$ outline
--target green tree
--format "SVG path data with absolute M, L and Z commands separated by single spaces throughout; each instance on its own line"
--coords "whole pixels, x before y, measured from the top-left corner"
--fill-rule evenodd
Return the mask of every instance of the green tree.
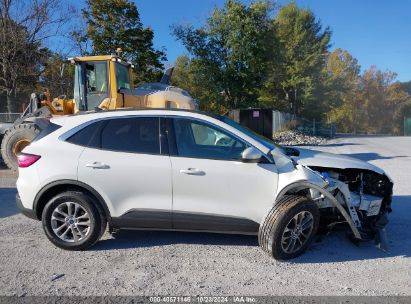
M 376 133 L 398 133 L 398 112 L 405 103 L 409 100 L 409 96 L 403 89 L 400 83 L 395 81 L 397 74 L 390 71 L 381 71 L 376 66 L 372 66 L 362 74 L 359 90 L 359 97 L 362 101 L 368 114 L 362 118 L 367 121 L 367 132 Z
M 204 80 L 203 87 L 208 97 L 216 98 L 212 100 L 201 100 L 202 104 L 215 103 L 227 109 L 243 107 L 254 106 L 258 104 L 259 91 L 266 76 L 266 72 L 269 65 L 269 58 L 276 56 L 274 52 L 276 45 L 272 20 L 270 16 L 272 5 L 269 1 L 257 1 L 247 6 L 236 0 L 227 0 L 223 8 L 216 8 L 208 19 L 206 25 L 199 28 L 191 26 L 176 26 L 172 28 L 175 36 L 182 41 L 192 58 L 190 66 L 197 75 L 197 79 Z
M 162 73 L 163 65 L 161 61 L 166 59 L 164 50 L 156 50 L 153 45 L 153 40 L 154 34 L 151 28 L 145 28 L 141 22 L 138 10 L 134 2 L 126 0 L 87 0 L 87 6 L 82 12 L 87 24 L 86 38 L 91 40 L 92 49 L 91 53 L 101 55 L 115 53 L 118 48 L 123 49 L 122 57 L 132 61 L 136 64 L 136 83 L 144 81 L 151 81 L 158 80 Z M 77 40 L 84 42 L 84 37 L 77 37 Z M 74 36 L 79 36 L 79 33 L 73 33 Z
M 330 53 L 328 57 L 327 63 L 323 72 L 323 93 L 322 97 L 324 100 L 323 105 L 328 113 L 329 120 L 336 121 L 337 125 L 337 129 L 341 132 L 355 132 L 361 128 L 363 122 L 358 118 L 365 114 L 364 109 L 361 104 L 357 104 L 361 101 L 356 98 L 358 86 L 360 81 L 360 67 L 357 60 L 346 51 L 338 48 Z
M 73 90 L 74 82 L 74 65 L 65 62 L 65 59 L 62 55 L 51 52 L 49 53 L 43 67 L 40 84 L 48 89 L 52 98 L 64 95 L 68 98 L 72 98 L 74 89 Z
M 219 91 L 217 86 L 213 83 L 207 75 L 201 72 L 201 66 L 196 61 L 191 59 L 186 55 L 181 55 L 176 60 L 172 77 L 171 83 L 176 86 L 186 90 L 196 99 L 201 102 L 199 105 L 201 110 L 224 114 L 228 109 L 217 102 L 221 97 L 220 91 Z
M 319 21 L 316 20 L 315 16 L 310 10 L 298 8 L 295 3 L 290 3 L 280 9 L 275 19 L 276 33 L 280 44 L 281 50 L 280 69 L 271 71 L 280 75 L 280 80 L 275 92 L 281 92 L 284 99 L 291 103 L 294 113 L 303 115 L 309 118 L 320 118 L 323 111 L 323 106 L 315 95 L 315 91 L 320 89 L 321 81 L 320 76 L 325 64 L 327 58 L 331 34 L 329 27 L 324 29 Z

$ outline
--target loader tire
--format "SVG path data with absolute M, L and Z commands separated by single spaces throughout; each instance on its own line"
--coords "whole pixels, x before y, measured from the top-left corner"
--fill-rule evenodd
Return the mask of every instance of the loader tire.
M 31 123 L 24 123 L 22 124 L 18 124 L 7 130 L 5 134 L 1 143 L 1 155 L 5 164 L 7 165 L 7 167 L 15 171 L 16 171 L 18 167 L 17 158 L 17 154 L 23 150 L 27 145 L 29 145 L 40 132 L 40 130 L 35 124 Z
M 319 224 L 320 214 L 316 203 L 304 196 L 294 195 L 286 195 L 277 202 L 267 214 L 260 226 L 258 237 L 259 243 L 263 250 L 270 254 L 275 260 L 288 260 L 297 257 L 305 251 L 311 243 L 317 231 Z

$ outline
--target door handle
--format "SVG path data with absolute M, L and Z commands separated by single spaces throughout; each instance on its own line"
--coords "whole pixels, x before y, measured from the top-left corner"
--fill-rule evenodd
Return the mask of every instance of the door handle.
M 187 169 L 182 169 L 181 168 L 180 173 L 190 175 L 196 175 L 201 176 L 205 175 L 205 172 L 200 170 L 196 168 L 189 168 Z
M 108 165 L 103 163 L 97 162 L 95 162 L 91 164 L 86 164 L 86 168 L 87 167 L 95 169 L 108 169 L 111 167 Z

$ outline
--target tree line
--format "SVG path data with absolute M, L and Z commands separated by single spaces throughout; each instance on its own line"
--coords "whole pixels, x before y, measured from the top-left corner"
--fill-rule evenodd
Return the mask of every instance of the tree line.
M 292 2 L 280 7 L 270 0 L 255 1 L 247 6 L 238 0 L 227 0 L 222 8 L 215 8 L 201 27 L 175 24 L 170 27 L 171 32 L 186 48 L 176 60 L 172 83 L 190 92 L 199 102 L 202 110 L 223 113 L 233 108 L 267 107 L 293 113 L 297 116 L 324 122 L 336 121 L 338 132 L 402 134 L 403 116 L 411 116 L 411 82 L 402 83 L 396 80 L 396 74 L 391 71 L 381 71 L 375 65 L 362 72 L 359 63 L 348 51 L 338 48 L 332 49 L 331 42 L 332 32 L 330 28 L 323 26 L 313 12 Z M 166 50 L 153 47 L 153 29 L 143 26 L 136 4 L 129 0 L 88 0 L 85 7 L 69 25 L 61 13 L 70 10 L 57 0 L 37 0 L 31 2 L 32 8 L 25 18 L 15 13 L 25 0 L 0 0 L 0 82 L 1 100 L 9 111 L 17 107 L 16 98 L 42 86 L 49 87 L 53 97 L 62 94 L 71 95 L 72 68 L 60 69 L 64 54 L 47 45 L 47 40 L 54 35 L 64 36 L 72 54 L 81 55 L 106 54 L 114 53 L 118 47 L 123 50 L 122 56 L 136 63 L 135 84 L 159 80 L 166 60 Z

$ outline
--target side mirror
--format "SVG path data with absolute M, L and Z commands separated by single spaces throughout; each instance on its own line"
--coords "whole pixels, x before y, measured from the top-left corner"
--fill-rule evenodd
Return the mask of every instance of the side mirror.
M 253 147 L 248 147 L 250 148 L 246 148 L 241 154 L 242 160 L 243 162 L 252 163 L 258 163 L 261 159 L 263 155 L 260 151 Z

